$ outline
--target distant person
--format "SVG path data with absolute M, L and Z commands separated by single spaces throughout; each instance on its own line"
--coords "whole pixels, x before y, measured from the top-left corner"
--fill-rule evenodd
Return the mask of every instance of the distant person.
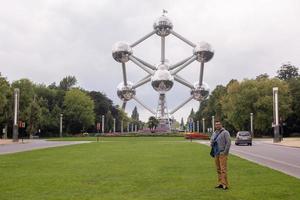
M 218 184 L 215 188 L 225 189 L 224 190 L 228 189 L 227 170 L 227 160 L 231 143 L 230 135 L 228 131 L 227 130 L 223 128 L 222 123 L 219 121 L 215 121 L 215 127 L 216 131 L 212 134 L 211 139 L 211 146 L 213 149 L 213 154 L 217 171 L 218 177 Z

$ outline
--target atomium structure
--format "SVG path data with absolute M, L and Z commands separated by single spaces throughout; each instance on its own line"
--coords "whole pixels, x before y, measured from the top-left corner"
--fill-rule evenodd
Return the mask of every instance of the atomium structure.
M 173 24 L 169 18 L 165 15 L 167 11 L 163 11 L 163 15 L 156 20 L 153 25 L 153 31 L 131 44 L 124 42 L 118 42 L 113 46 L 112 53 L 113 58 L 118 62 L 122 64 L 123 78 L 123 82 L 120 83 L 117 88 L 117 95 L 123 102 L 122 108 L 125 109 L 126 103 L 133 99 L 150 112 L 159 120 L 161 128 L 170 129 L 169 117 L 186 104 L 193 99 L 200 102 L 207 98 L 210 90 L 207 84 L 203 82 L 204 66 L 205 63 L 211 60 L 214 55 L 211 45 L 205 42 L 194 43 L 185 38 L 173 30 Z M 133 48 L 155 34 L 161 38 L 161 55 L 160 62 L 156 66 L 152 65 L 141 59 L 133 55 Z M 171 34 L 176 37 L 188 45 L 192 47 L 192 55 L 175 64 L 171 65 L 168 62 L 165 57 L 165 38 Z M 172 89 L 175 80 L 176 81 L 190 89 L 190 96 L 183 102 L 171 111 L 168 111 L 166 99 L 166 93 Z M 157 109 L 154 111 L 139 100 L 136 96 L 136 90 L 135 89 L 151 81 L 152 88 L 159 94 Z M 198 61 L 200 64 L 200 68 L 199 81 L 193 84 L 190 83 L 179 75 L 178 73 L 194 61 Z M 127 80 L 126 67 L 125 62 L 131 61 L 147 73 L 147 76 L 134 84 Z

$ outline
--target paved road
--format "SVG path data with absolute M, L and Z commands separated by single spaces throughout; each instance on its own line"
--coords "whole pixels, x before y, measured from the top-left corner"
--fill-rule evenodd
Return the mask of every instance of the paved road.
M 33 150 L 36 149 L 40 149 L 53 147 L 70 145 L 86 143 L 89 143 L 89 141 L 55 141 L 37 140 L 25 140 L 24 143 L 0 145 L 0 155 L 3 154 L 7 154 L 20 152 Z
M 252 146 L 236 146 L 233 142 L 230 151 L 230 153 L 240 157 L 251 161 L 271 168 L 282 172 L 300 179 L 300 148 L 288 147 L 284 146 L 276 145 L 262 141 L 254 141 Z M 207 144 L 207 142 L 198 141 L 201 143 Z

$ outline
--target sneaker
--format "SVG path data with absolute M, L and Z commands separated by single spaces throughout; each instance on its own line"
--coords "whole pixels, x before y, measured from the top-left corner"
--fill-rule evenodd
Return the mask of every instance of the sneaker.
M 228 190 L 228 187 L 224 185 L 222 187 L 223 190 Z
M 216 186 L 214 187 L 216 188 L 223 188 L 223 186 L 224 185 L 220 184 Z

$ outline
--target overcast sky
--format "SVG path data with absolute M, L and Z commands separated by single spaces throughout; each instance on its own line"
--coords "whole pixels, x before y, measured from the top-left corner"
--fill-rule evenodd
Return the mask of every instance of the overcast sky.
M 114 61 L 111 55 L 112 45 L 118 41 L 125 41 L 132 43 L 153 30 L 153 23 L 162 13 L 162 9 L 166 9 L 169 17 L 173 23 L 175 31 L 194 42 L 205 41 L 211 44 L 215 52 L 214 58 L 205 65 L 204 80 L 212 90 L 219 84 L 225 85 L 229 80 L 234 79 L 254 78 L 258 75 L 264 73 L 274 76 L 282 63 L 291 62 L 294 66 L 300 67 L 300 0 L 193 0 L 188 1 L 138 0 L 49 0 L 0 0 L 0 71 L 10 82 L 23 78 L 28 78 L 37 83 L 51 84 L 53 82 L 59 83 L 62 78 L 68 75 L 73 75 L 77 78 L 79 86 L 87 90 L 94 90 L 103 92 L 117 104 L 122 104 L 116 94 L 116 87 L 122 80 L 121 64 Z M 156 34 L 133 49 L 133 54 L 152 64 L 158 64 L 160 59 L 160 38 Z M 192 48 L 171 35 L 166 38 L 166 57 L 171 64 L 192 55 Z M 176 81 L 171 91 L 167 93 L 168 106 L 170 111 L 189 97 L 190 90 Z M 137 89 L 137 97 L 154 110 L 157 108 L 158 96 L 149 83 Z M 199 79 L 200 63 L 194 62 L 178 74 L 193 83 Z M 129 62 L 127 64 L 128 81 L 135 82 L 147 75 L 134 64 Z M 192 108 L 198 110 L 199 102 L 192 101 L 173 115 L 177 119 L 186 118 Z M 137 105 L 141 120 L 146 120 L 151 114 L 133 101 L 129 101 L 126 110 L 130 115 L 134 106 Z

